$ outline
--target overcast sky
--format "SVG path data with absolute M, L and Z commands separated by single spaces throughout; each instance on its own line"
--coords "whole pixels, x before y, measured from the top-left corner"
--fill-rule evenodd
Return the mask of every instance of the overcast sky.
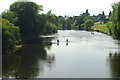
M 52 10 L 52 14 L 53 13 L 57 15 L 63 15 L 61 16 L 67 15 L 71 16 L 75 15 L 79 15 L 86 11 L 86 9 L 88 9 L 90 14 L 93 15 L 93 14 L 96 15 L 103 12 L 101 11 L 104 11 L 107 16 L 108 14 L 111 10 L 112 10 L 111 5 L 116 2 L 120 1 L 120 0 L 30 0 L 34 2 L 35 2 L 40 5 L 43 5 L 44 8 L 43 9 L 45 13 L 50 10 Z M 1 12 L 5 10 L 9 9 L 10 4 L 18 0 L 0 0 L 0 6 L 1 4 L 0 11 Z

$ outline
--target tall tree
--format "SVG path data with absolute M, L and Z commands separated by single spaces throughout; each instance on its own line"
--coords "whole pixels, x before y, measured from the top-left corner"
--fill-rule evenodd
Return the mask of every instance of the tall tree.
M 120 2 L 116 3 L 115 2 L 112 6 L 113 10 L 111 17 L 112 23 L 112 34 L 113 38 L 120 39 Z
M 46 22 L 44 28 L 44 33 L 48 34 L 49 33 L 56 33 L 57 31 L 57 26 L 56 28 L 57 24 L 57 18 L 53 13 L 52 15 L 51 11 L 48 11 L 46 15 L 45 13 L 45 18 Z
M 10 11 L 14 12 L 18 18 L 18 20 L 16 24 L 17 25 L 21 26 L 20 27 L 21 38 L 24 43 L 29 42 L 27 41 L 32 41 L 38 38 L 39 34 L 35 33 L 37 32 L 35 31 L 38 26 L 37 27 L 36 21 L 37 23 L 36 18 L 39 16 L 37 16 L 39 11 L 43 10 L 42 9 L 42 6 L 41 5 L 37 5 L 37 4 L 33 2 L 29 2 L 25 1 L 26 2 L 16 2 L 10 5 Z
M 81 25 L 82 24 L 84 23 L 84 16 L 80 16 L 76 18 L 75 25 L 77 25 L 79 28 L 79 30 L 82 30 Z
M 8 20 L 12 23 L 13 23 L 14 25 L 17 20 L 17 18 L 13 12 L 8 10 L 9 11 L 3 11 L 2 14 L 2 18 L 4 18 Z
M 2 23 L 2 42 L 3 40 L 2 44 L 2 48 L 3 52 L 7 50 L 11 50 L 12 52 L 15 51 L 15 45 L 17 41 L 21 41 L 20 40 L 19 27 L 14 26 L 14 24 L 10 23 L 8 20 L 4 19 L 0 19 L 0 20 Z
M 87 31 L 91 29 L 91 28 L 94 24 L 94 22 L 90 19 L 89 19 L 85 21 L 84 26 L 85 30 L 87 30 Z

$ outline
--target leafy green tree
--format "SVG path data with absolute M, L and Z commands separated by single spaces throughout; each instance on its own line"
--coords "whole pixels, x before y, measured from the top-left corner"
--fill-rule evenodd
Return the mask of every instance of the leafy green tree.
M 58 19 L 59 22 L 58 22 L 60 26 L 59 25 L 60 28 L 59 29 L 65 30 L 66 28 L 66 18 L 61 16 L 59 16 Z
M 110 21 L 106 23 L 107 27 L 109 31 L 109 35 L 112 35 L 112 22 Z
M 25 1 L 27 2 L 16 2 L 10 5 L 10 11 L 12 11 L 15 15 L 16 13 L 16 16 L 18 19 L 16 23 L 16 25 L 20 26 L 20 30 L 21 38 L 23 43 L 28 43 L 34 41 L 36 41 L 37 40 L 39 36 L 38 32 L 35 31 L 38 29 L 37 22 L 38 12 L 42 10 L 42 6 L 41 5 L 37 5 L 37 4 L 33 2 L 29 2 Z
M 10 23 L 8 20 L 4 19 L 0 19 L 0 20 L 2 23 L 2 48 L 3 52 L 7 50 L 9 50 L 13 52 L 15 51 L 15 47 L 16 41 L 20 41 L 19 27 L 14 26 L 14 24 Z
M 98 19 L 96 17 L 92 16 L 88 16 L 84 18 L 84 21 L 88 20 L 89 19 L 90 19 L 94 22 L 98 21 Z
M 84 17 L 82 16 L 78 16 L 80 17 L 77 17 L 75 22 L 75 26 L 78 26 L 79 30 L 82 30 L 81 25 L 82 24 L 84 23 Z
M 37 16 L 37 20 L 36 24 L 37 22 L 36 26 L 38 26 L 34 29 L 36 29 L 34 33 L 38 34 L 39 35 L 44 33 L 44 30 L 46 22 L 46 15 L 44 14 L 38 14 Z
M 56 33 L 57 31 L 57 24 L 58 26 L 57 22 L 57 18 L 53 13 L 52 15 L 51 11 L 48 11 L 45 15 L 45 19 L 46 21 L 43 31 L 44 29 L 43 33 L 47 34 L 52 33 Z
M 92 29 L 91 28 L 94 24 L 94 22 L 90 19 L 89 19 L 85 21 L 84 25 L 84 29 L 88 31 L 88 30 Z
M 15 14 L 11 11 L 7 10 L 9 11 L 3 11 L 2 14 L 2 18 L 4 18 L 8 20 L 12 23 L 15 24 L 16 20 L 17 22 L 17 17 L 15 17 Z
M 113 38 L 120 39 L 120 2 L 116 3 L 112 5 L 113 11 L 111 16 L 112 24 L 112 34 Z
M 68 17 L 66 20 L 66 26 L 67 30 L 71 30 L 71 29 L 73 22 L 73 18 L 72 17 Z

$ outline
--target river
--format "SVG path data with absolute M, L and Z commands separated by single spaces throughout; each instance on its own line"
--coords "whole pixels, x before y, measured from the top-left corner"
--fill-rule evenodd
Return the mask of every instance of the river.
M 30 44 L 24 45 L 20 50 L 13 54 L 5 55 L 3 55 L 3 78 L 14 78 L 12 77 L 19 78 L 107 78 L 120 77 L 120 67 L 119 62 L 120 64 L 119 53 L 119 49 L 118 51 L 119 46 L 119 42 L 116 40 L 112 39 L 112 37 L 102 33 L 94 32 L 94 34 L 91 34 L 91 32 L 84 31 L 70 30 L 59 30 L 57 34 L 41 36 L 42 40 L 43 38 L 42 43 Z M 68 42 L 65 41 L 68 39 Z M 59 43 L 56 41 L 59 40 Z

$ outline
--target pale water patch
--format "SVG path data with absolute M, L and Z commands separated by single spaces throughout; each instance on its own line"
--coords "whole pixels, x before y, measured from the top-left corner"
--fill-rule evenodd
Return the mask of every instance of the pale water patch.
M 54 43 L 57 41 L 55 40 L 59 40 L 59 45 L 55 44 L 54 44 L 51 46 L 51 50 L 48 50 L 47 53 L 54 53 L 56 58 L 56 62 L 55 67 L 51 70 L 45 69 L 44 74 L 45 75 L 41 76 L 39 77 L 59 78 L 111 78 L 111 72 L 108 64 L 107 59 L 109 56 L 109 52 L 113 52 L 113 53 L 118 51 L 118 44 L 116 44 L 114 43 L 118 41 L 117 40 L 113 40 L 112 37 L 109 36 L 105 34 L 94 32 L 94 35 L 90 33 L 92 32 L 80 31 L 68 31 L 64 30 L 66 31 L 59 31 L 57 35 L 54 37 L 58 37 L 57 38 L 52 40 L 53 44 Z M 66 39 L 68 39 L 68 45 L 66 45 Z

